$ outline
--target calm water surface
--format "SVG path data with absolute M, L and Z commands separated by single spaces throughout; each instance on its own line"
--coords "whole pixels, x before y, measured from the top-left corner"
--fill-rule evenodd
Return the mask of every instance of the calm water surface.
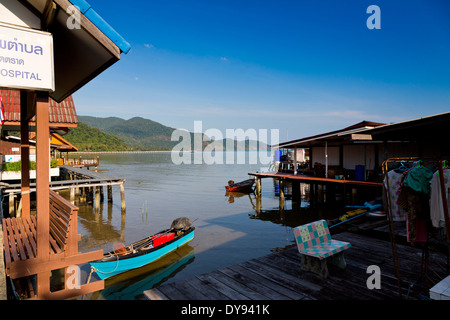
M 120 191 L 119 186 L 113 186 L 113 204 L 108 204 L 105 191 L 105 199 L 97 213 L 93 210 L 92 205 L 76 202 L 79 207 L 79 230 L 83 237 L 78 246 L 82 252 L 100 249 L 111 251 L 114 243 L 119 242 L 126 244 L 134 242 L 169 227 L 174 219 L 184 216 L 192 220 L 196 228 L 194 240 L 184 248 L 149 266 L 107 279 L 103 291 L 88 296 L 89 299 L 143 299 L 143 291 L 161 284 L 188 278 L 268 254 L 296 243 L 290 228 L 320 218 L 335 218 L 340 215 L 334 210 L 316 209 L 309 208 L 307 188 L 300 208 L 292 209 L 291 201 L 287 200 L 284 210 L 280 211 L 276 188 L 273 179 L 262 179 L 262 212 L 256 212 L 256 200 L 254 194 L 233 196 L 227 195 L 224 188 L 228 180 L 240 181 L 248 178 L 248 172 L 260 170 L 268 165 L 230 164 L 186 164 L 176 165 L 172 163 L 171 153 L 153 153 L 123 154 L 101 154 L 99 171 L 107 175 L 125 179 L 125 190 L 126 212 L 121 212 Z M 84 272 L 89 272 L 89 266 L 85 266 Z

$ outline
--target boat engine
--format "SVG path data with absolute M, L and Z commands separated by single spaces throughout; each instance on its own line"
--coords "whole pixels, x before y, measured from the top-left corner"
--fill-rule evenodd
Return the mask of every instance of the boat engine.
M 184 230 L 184 231 L 188 230 L 191 226 L 192 225 L 192 221 L 189 219 L 185 217 L 181 217 L 174 220 L 173 221 L 171 225 L 171 229 Z

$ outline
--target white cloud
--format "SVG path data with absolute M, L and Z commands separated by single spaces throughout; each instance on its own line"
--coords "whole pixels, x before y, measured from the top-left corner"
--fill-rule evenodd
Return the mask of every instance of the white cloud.
M 154 45 L 147 43 L 143 45 L 145 46 L 145 47 L 149 49 L 155 48 L 154 47 Z

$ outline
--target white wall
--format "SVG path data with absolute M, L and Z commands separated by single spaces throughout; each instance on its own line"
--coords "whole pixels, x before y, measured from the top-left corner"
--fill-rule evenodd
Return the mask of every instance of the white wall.
M 356 144 L 352 145 L 343 145 L 343 152 L 344 155 L 343 160 L 343 167 L 346 169 L 355 169 L 355 165 L 362 165 L 366 164 L 366 169 L 373 170 L 375 165 L 375 145 L 371 144 L 363 145 L 365 144 Z
M 371 144 L 366 144 L 366 153 L 363 144 L 356 144 L 352 145 L 343 145 L 343 169 L 350 169 L 354 170 L 356 165 L 364 165 L 366 161 L 366 163 L 367 169 L 370 170 L 374 169 L 375 163 L 375 145 Z M 312 153 L 312 166 L 316 162 L 318 162 L 325 165 L 325 147 L 313 147 L 311 151 Z M 340 165 L 339 160 L 339 147 L 328 147 L 328 166 L 336 166 Z M 366 160 L 365 159 L 365 152 L 366 154 Z
M 316 162 L 323 164 L 324 166 L 326 162 L 325 157 L 325 147 L 314 147 L 310 149 L 312 154 L 311 159 L 312 165 L 313 167 Z M 331 166 L 335 165 L 339 165 L 339 147 L 329 147 L 327 148 L 328 158 L 328 165 Z

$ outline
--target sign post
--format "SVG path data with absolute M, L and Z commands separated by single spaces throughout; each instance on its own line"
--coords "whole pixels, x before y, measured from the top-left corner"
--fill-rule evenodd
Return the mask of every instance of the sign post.
M 29 207 L 29 177 L 28 173 L 29 161 L 28 131 L 22 127 L 28 126 L 29 111 L 26 91 L 37 93 L 33 102 L 36 115 L 36 153 L 37 175 L 36 180 L 37 216 L 36 235 L 37 249 L 36 259 L 43 263 L 48 262 L 50 257 L 49 250 L 49 175 L 50 148 L 49 141 L 49 93 L 55 91 L 53 45 L 53 38 L 51 33 L 0 23 L 0 87 L 21 89 L 21 128 L 22 185 L 22 194 L 24 195 L 25 205 Z M 47 270 L 37 271 L 37 298 L 46 298 L 50 293 L 50 278 L 51 272 Z M 25 216 L 29 216 L 29 208 L 25 208 Z
M 0 23 L 0 87 L 41 91 L 55 91 L 53 48 L 53 39 L 51 33 Z

